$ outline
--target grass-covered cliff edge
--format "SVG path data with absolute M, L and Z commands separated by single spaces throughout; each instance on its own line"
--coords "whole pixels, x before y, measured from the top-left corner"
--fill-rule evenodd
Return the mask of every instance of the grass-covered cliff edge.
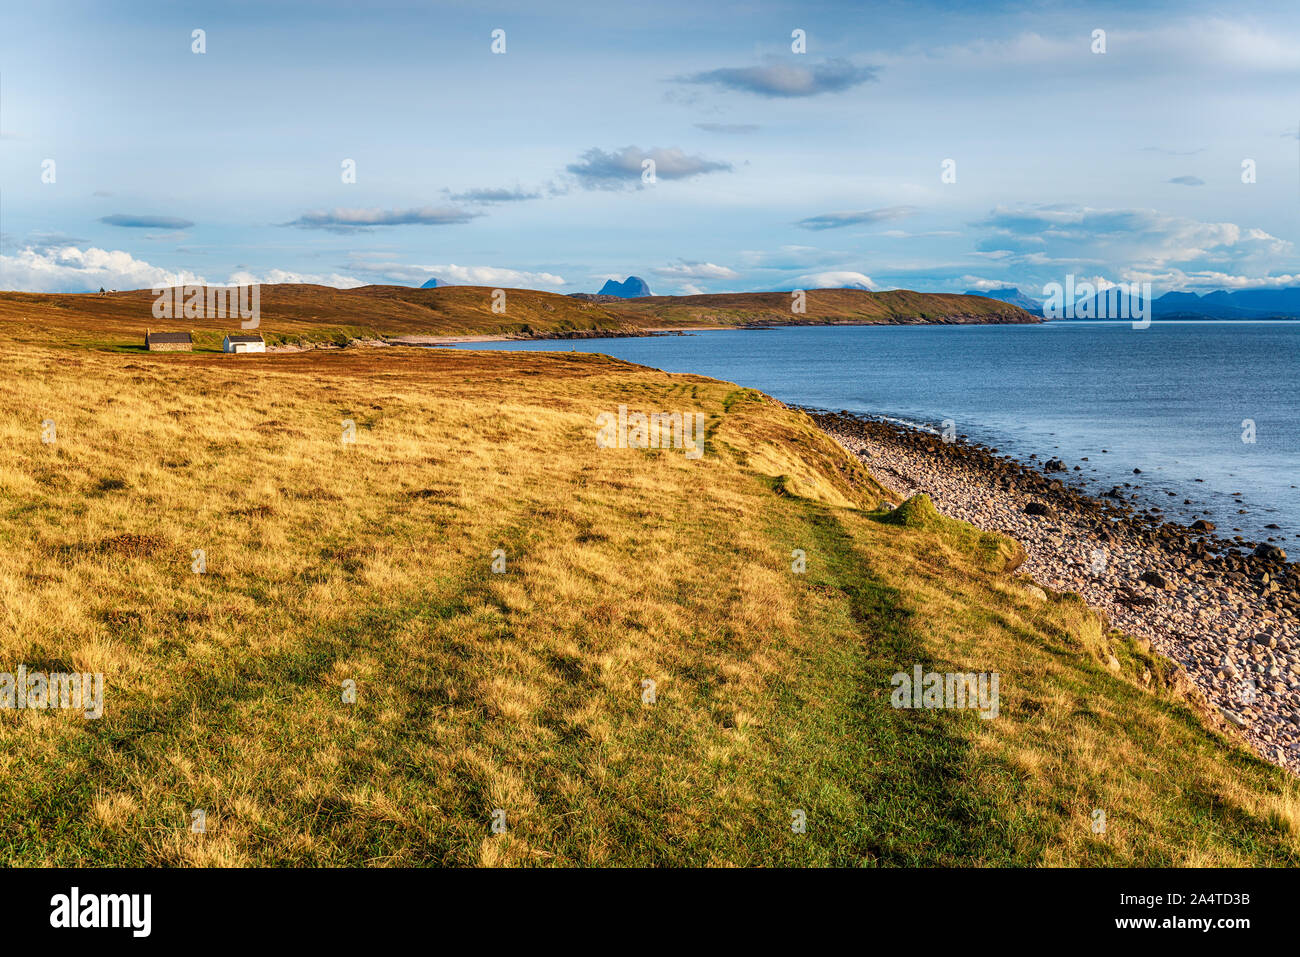
M 891 514 L 892 495 L 802 415 L 734 384 L 655 371 L 593 355 L 374 350 L 316 351 L 280 356 L 137 355 L 8 342 L 0 359 L 0 669 L 104 672 L 104 715 L 0 710 L 0 860 L 10 864 L 1295 865 L 1300 862 L 1300 800 L 1296 780 L 1207 728 L 1177 692 L 1178 678 L 1068 595 L 1039 596 L 1016 575 L 1016 543 L 937 516 L 920 499 Z M 920 664 L 925 670 L 999 673 L 999 712 L 893 709 L 890 677 Z M 597 417 L 625 405 L 631 412 L 703 412 L 705 453 L 596 447 Z M 191 833 L 193 810 L 206 810 L 206 834 Z M 1106 812 L 1105 833 L 1093 833 L 1094 811 Z

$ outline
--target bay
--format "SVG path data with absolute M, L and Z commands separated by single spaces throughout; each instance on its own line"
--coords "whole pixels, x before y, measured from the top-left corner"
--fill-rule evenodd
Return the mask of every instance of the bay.
M 763 390 L 787 403 L 878 415 L 937 430 L 949 419 L 958 433 L 1024 460 L 1060 457 L 1071 471 L 1064 477 L 1097 493 L 1128 481 L 1142 504 L 1160 506 L 1168 517 L 1187 522 L 1201 516 L 1217 523 L 1219 534 L 1282 543 L 1300 538 L 1300 322 L 1156 322 L 1141 330 L 1128 323 L 1069 321 L 1029 325 L 837 326 L 706 331 L 654 337 L 476 343 L 465 348 L 597 352 L 671 372 L 692 372 Z

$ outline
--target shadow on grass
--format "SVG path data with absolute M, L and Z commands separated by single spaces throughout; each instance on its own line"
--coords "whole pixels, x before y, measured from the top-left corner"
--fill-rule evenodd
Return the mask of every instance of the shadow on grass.
M 911 866 L 946 866 L 1032 863 L 1036 851 L 1025 860 L 1023 840 L 1013 849 L 1000 801 L 976 786 L 971 773 L 972 751 L 960 723 L 980 720 L 971 713 L 929 709 L 899 709 L 891 706 L 892 676 L 919 664 L 926 670 L 942 670 L 915 630 L 915 613 L 900 591 L 881 582 L 855 539 L 833 512 L 808 503 L 806 513 L 824 579 L 844 596 L 862 641 L 851 657 L 852 680 L 834 722 L 841 724 L 837 747 L 823 747 L 824 769 L 836 778 L 836 787 L 853 795 L 853 801 L 840 801 L 839 833 L 828 862 L 843 865 L 857 863 Z

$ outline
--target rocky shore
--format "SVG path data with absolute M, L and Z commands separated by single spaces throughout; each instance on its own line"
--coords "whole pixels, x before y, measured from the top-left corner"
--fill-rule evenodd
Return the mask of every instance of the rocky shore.
M 863 461 L 881 482 L 904 496 L 925 491 L 942 513 L 988 530 L 1004 532 L 1022 543 L 1029 557 L 1022 569 L 1045 588 L 1077 593 L 1107 616 L 1112 625 L 1177 663 L 1208 702 L 1221 727 L 1232 729 L 1264 758 L 1295 770 L 1300 769 L 1300 574 L 1277 545 L 1218 539 L 1208 521 L 1182 527 L 1117 498 L 1087 496 L 1051 475 L 1068 471 L 1069 465 L 1052 458 L 1037 469 L 956 436 L 951 442 L 931 433 L 867 417 L 807 410 L 822 428 Z

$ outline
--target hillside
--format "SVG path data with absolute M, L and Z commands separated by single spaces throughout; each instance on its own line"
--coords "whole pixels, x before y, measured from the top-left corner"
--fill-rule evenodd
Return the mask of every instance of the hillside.
M 789 293 L 772 293 L 650 298 L 598 303 L 571 296 L 531 290 L 505 289 L 505 313 L 492 312 L 492 288 L 454 285 L 425 289 L 395 286 L 369 286 L 345 290 L 306 284 L 262 285 L 260 331 L 270 343 L 336 341 L 404 336 L 566 336 L 600 334 L 632 334 L 658 327 L 827 322 L 1024 322 L 1039 321 L 1012 306 L 977 297 L 937 295 L 903 292 L 873 293 L 854 290 L 814 290 L 807 294 L 807 314 L 792 315 Z M 146 328 L 195 331 L 197 348 L 216 349 L 226 331 L 238 330 L 238 319 L 155 319 L 152 314 L 154 295 L 148 289 L 99 295 L 0 293 L 0 336 L 34 343 L 50 341 L 51 333 L 72 341 L 104 347 L 140 345 Z
M 506 313 L 492 312 L 492 290 L 484 287 L 452 286 L 423 289 L 394 286 L 367 286 L 349 290 L 308 284 L 267 284 L 260 288 L 261 332 L 269 342 L 328 341 L 403 335 L 559 335 L 595 331 L 631 331 L 626 320 L 611 314 L 601 306 L 562 295 L 530 290 L 506 289 Z M 239 328 L 239 319 L 155 319 L 152 314 L 154 295 L 147 289 L 120 293 L 77 295 L 0 292 L 0 334 L 31 342 L 49 341 L 51 332 L 96 345 L 140 344 L 145 328 L 195 330 L 197 347 L 218 348 L 223 334 Z
M 903 290 L 878 292 L 849 289 L 822 289 L 806 291 L 806 311 L 799 315 L 791 312 L 792 295 L 788 292 L 751 293 L 669 297 L 655 296 L 605 305 L 611 312 L 645 326 L 734 325 L 849 323 L 865 324 L 882 323 L 910 324 L 931 323 L 1029 323 L 1043 321 L 1013 305 L 980 296 L 920 293 Z
M 0 353 L 0 491 L 7 507 L 0 535 L 0 666 L 104 673 L 103 718 L 60 712 L 0 713 L 0 860 L 11 865 L 1290 865 L 1300 864 L 1300 797 L 1296 780 L 1208 728 L 1181 694 L 1176 672 L 1106 626 L 1073 595 L 1037 592 L 1016 575 L 1020 546 L 937 515 L 922 497 L 891 513 L 892 495 L 806 418 L 745 387 L 574 353 L 492 353 L 394 348 L 243 357 L 142 355 L 12 344 Z M 705 454 L 597 447 L 596 417 L 626 404 L 635 410 L 698 412 L 706 418 Z M 916 668 L 1000 674 L 999 713 L 891 707 L 891 676 Z M 206 811 L 206 833 L 190 831 L 193 810 Z M 1095 808 L 1107 813 L 1105 834 L 1092 832 Z M 57 425 L 57 441 L 41 442 L 43 421 Z

